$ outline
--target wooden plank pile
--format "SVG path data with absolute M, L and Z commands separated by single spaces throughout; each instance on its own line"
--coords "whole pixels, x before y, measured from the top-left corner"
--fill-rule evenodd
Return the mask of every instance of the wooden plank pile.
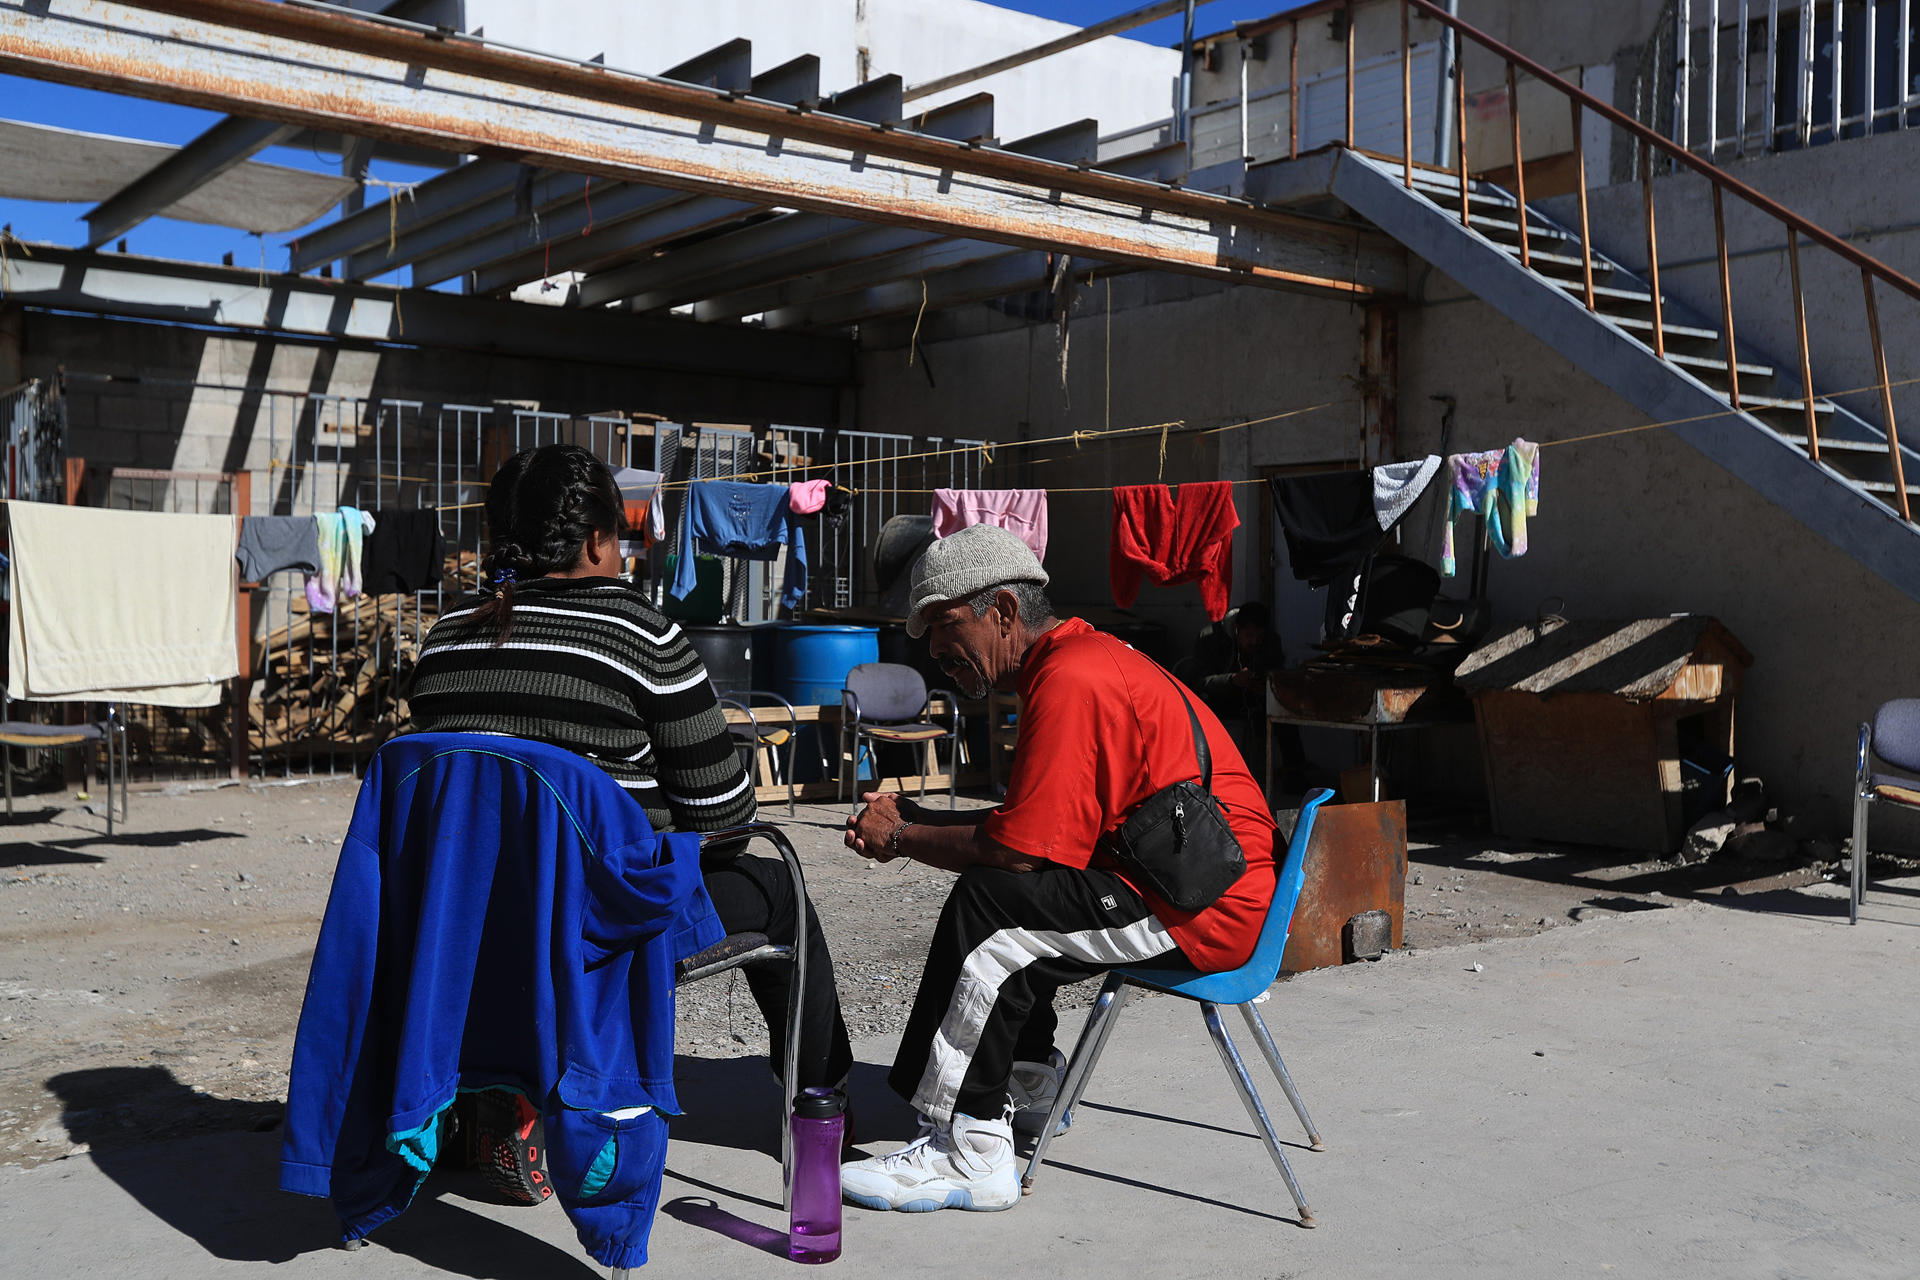
M 264 759 L 317 751 L 367 754 L 408 724 L 404 691 L 421 639 L 437 616 L 431 600 L 417 604 L 412 596 L 387 596 L 355 598 L 333 614 L 297 613 L 290 624 L 272 630 L 258 652 L 254 697 L 249 706 L 250 733 Z

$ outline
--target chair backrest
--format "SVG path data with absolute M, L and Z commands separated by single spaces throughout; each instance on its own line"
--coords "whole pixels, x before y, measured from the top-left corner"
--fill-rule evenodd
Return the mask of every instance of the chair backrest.
M 856 698 L 861 719 L 879 723 L 896 723 L 919 719 L 927 706 L 928 694 L 924 678 L 911 666 L 889 663 L 870 663 L 854 666 L 848 673 L 844 688 Z
M 1883 703 L 1875 714 L 1872 749 L 1876 756 L 1897 768 L 1911 773 L 1920 773 L 1920 699 L 1900 699 Z
M 1283 863 L 1278 870 L 1273 900 L 1254 951 L 1240 971 L 1257 980 L 1260 988 L 1271 985 L 1277 977 L 1289 937 L 1292 918 L 1304 885 L 1306 855 L 1318 809 L 1335 795 L 1329 788 L 1315 788 L 1303 800 Z

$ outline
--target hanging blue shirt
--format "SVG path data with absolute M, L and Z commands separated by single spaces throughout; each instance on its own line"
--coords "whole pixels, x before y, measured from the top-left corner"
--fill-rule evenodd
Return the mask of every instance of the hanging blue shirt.
M 707 554 L 762 561 L 774 560 L 781 545 L 790 548 L 781 603 L 788 608 L 799 608 L 806 590 L 807 564 L 803 529 L 789 507 L 789 485 L 708 481 L 691 483 L 686 494 L 675 577 L 669 591 L 677 599 L 684 599 L 698 584 L 694 562 L 696 549 Z
M 545 1115 L 550 1181 L 587 1249 L 604 1266 L 642 1265 L 665 1153 L 660 1112 L 678 1113 L 672 1078 L 675 962 L 723 937 L 699 872 L 699 836 L 654 833 L 639 806 L 593 763 L 560 748 L 489 734 L 420 734 L 395 739 L 376 753 L 359 794 L 319 937 L 294 1048 L 281 1166 L 282 1189 L 332 1199 L 347 1239 L 359 1238 L 405 1209 L 434 1161 L 438 1120 L 458 1090 L 508 1085 L 523 1092 Z M 652 1106 L 651 1116 L 618 1122 L 604 1113 Z

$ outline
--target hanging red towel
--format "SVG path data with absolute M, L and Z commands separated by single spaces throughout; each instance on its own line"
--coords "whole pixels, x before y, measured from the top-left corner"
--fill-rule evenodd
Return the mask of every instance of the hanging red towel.
M 1232 580 L 1232 533 L 1240 524 L 1228 481 L 1181 484 L 1176 498 L 1166 485 L 1119 487 L 1113 493 L 1114 515 L 1110 547 L 1110 578 L 1116 603 L 1123 608 L 1133 605 L 1145 576 L 1163 587 L 1198 581 L 1204 607 L 1214 621 L 1223 618 L 1228 610 Z

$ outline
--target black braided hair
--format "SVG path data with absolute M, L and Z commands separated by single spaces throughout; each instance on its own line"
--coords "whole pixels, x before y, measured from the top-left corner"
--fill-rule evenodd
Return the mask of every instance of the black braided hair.
M 495 595 L 475 613 L 476 620 L 497 625 L 496 644 L 504 642 L 511 634 L 514 584 L 574 569 L 583 557 L 585 541 L 595 533 L 618 538 L 623 526 L 623 508 L 610 469 L 599 459 L 578 445 L 556 444 L 521 451 L 506 461 L 492 478 L 485 509 L 490 548 L 481 565 Z

